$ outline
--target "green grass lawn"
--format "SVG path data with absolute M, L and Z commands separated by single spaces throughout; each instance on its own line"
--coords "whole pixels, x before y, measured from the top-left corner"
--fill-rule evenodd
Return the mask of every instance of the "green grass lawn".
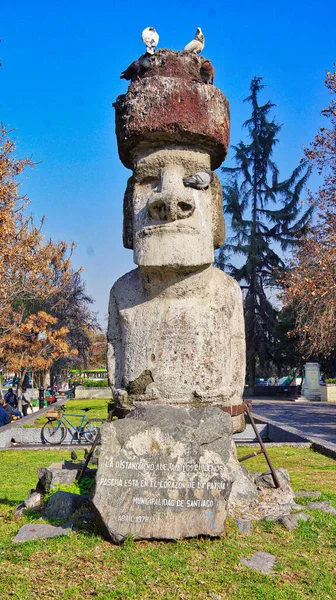
M 300 523 L 299 529 L 288 532 L 279 525 L 271 522 L 260 522 L 254 525 L 252 534 L 245 536 L 239 533 L 234 522 L 229 519 L 227 525 L 227 537 L 215 540 L 199 539 L 175 542 L 136 542 L 129 540 L 121 547 L 114 546 L 92 531 L 73 532 L 67 537 L 36 541 L 15 545 L 11 541 L 21 526 L 38 518 L 33 515 L 14 520 L 13 509 L 37 483 L 37 468 L 70 457 L 70 450 L 9 450 L 0 452 L 1 477 L 0 490 L 0 600 L 19 599 L 66 599 L 83 600 L 95 598 L 99 600 L 120 599 L 148 599 L 183 600 L 187 599 L 238 600 L 321 600 L 336 599 L 336 517 L 319 511 L 310 512 L 315 519 Z M 275 467 L 284 467 L 290 471 L 293 490 L 323 491 L 323 499 L 330 499 L 336 509 L 336 462 L 309 449 L 285 447 L 270 447 L 269 453 Z M 250 570 L 238 561 L 262 550 L 276 555 L 274 575 L 268 576 Z M 244 463 L 249 470 L 265 471 L 267 466 L 263 458 L 259 456 Z M 249 451 L 241 446 L 238 450 L 240 457 Z M 83 451 L 77 451 L 81 459 Z
M 83 409 L 85 408 L 89 408 L 92 410 L 87 411 L 86 415 L 89 420 L 94 419 L 99 419 L 102 421 L 106 420 L 107 416 L 107 406 L 110 401 L 111 403 L 111 398 L 95 398 L 91 399 L 73 399 L 66 402 L 65 407 L 66 405 L 65 414 L 68 415 L 77 414 L 81 415 L 84 414 Z M 26 425 L 23 427 L 42 427 L 48 419 L 44 416 L 37 417 L 33 424 Z M 76 425 L 80 424 L 80 419 L 76 419 L 76 417 L 69 417 L 69 420 Z M 53 410 L 53 405 L 51 405 L 49 410 Z

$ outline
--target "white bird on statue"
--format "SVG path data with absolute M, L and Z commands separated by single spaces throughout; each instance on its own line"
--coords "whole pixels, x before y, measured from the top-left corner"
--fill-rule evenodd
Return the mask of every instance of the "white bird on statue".
M 214 176 L 213 172 L 210 170 L 206 170 L 203 172 L 198 172 L 189 177 L 183 178 L 183 182 L 186 187 L 191 187 L 200 190 L 204 190 L 209 187 L 209 186 L 213 180 Z
M 205 43 L 205 39 L 200 27 L 198 27 L 196 31 L 194 39 L 189 43 L 185 46 L 184 51 L 192 53 L 191 52 L 199 54 L 203 49 Z
M 155 29 L 152 27 L 146 27 L 142 32 L 142 39 L 146 46 L 146 51 L 150 54 L 154 54 L 155 48 L 158 44 L 159 40 L 159 36 Z

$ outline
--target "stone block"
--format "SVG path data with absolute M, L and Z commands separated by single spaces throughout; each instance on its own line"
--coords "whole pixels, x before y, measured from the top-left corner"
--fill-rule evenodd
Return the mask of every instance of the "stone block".
M 326 402 L 331 402 L 336 403 L 336 384 L 320 384 L 321 401 Z
M 320 367 L 319 363 L 309 362 L 305 364 L 305 374 L 302 386 L 302 395 L 307 399 L 313 401 L 321 401 L 320 371 Z
M 59 484 L 70 485 L 74 483 L 80 466 L 67 461 L 57 463 L 54 463 L 48 467 L 43 467 L 38 470 L 38 478 L 37 491 L 44 493 L 48 492 Z
M 106 387 L 100 388 L 87 388 L 83 386 L 77 386 L 76 391 L 76 399 L 80 399 L 103 398 L 107 398 L 111 397 L 111 392 L 110 388 Z
M 232 426 L 230 416 L 217 408 L 198 409 L 169 406 L 149 406 L 138 408 L 123 420 L 104 424 L 101 431 L 102 441 L 95 493 L 93 502 L 102 522 L 112 541 L 119 543 L 129 535 L 139 539 L 181 539 L 200 535 L 215 536 L 224 535 L 228 500 L 233 480 L 233 464 L 239 471 L 240 467 L 232 452 Z
M 14 511 L 14 516 L 15 518 L 19 518 L 25 513 L 26 507 L 24 502 L 22 502 L 18 505 L 17 505 Z
M 244 534 L 248 534 L 251 533 L 252 522 L 250 520 L 242 519 L 237 519 L 236 522 L 238 528 L 240 533 Z
M 265 574 L 271 574 L 273 567 L 275 563 L 275 556 L 269 553 L 265 552 L 257 552 L 249 559 L 240 558 L 240 562 L 242 563 L 251 569 L 258 571 Z
M 321 496 L 321 492 L 317 491 L 301 491 L 299 492 L 295 492 L 295 498 L 320 498 Z
M 254 473 L 254 481 L 258 489 L 263 488 L 274 488 L 274 481 L 271 472 L 264 473 Z M 288 486 L 290 482 L 290 479 L 288 471 L 282 468 L 278 468 L 276 471 L 279 481 L 281 487 Z
M 329 501 L 320 501 L 318 502 L 312 502 L 306 505 L 305 508 L 311 510 L 319 510 L 323 512 L 334 514 L 336 514 L 336 510 L 335 508 L 331 506 Z
M 43 496 L 41 493 L 34 491 L 33 490 L 25 500 L 24 503 L 25 507 L 31 509 L 40 507 L 43 503 Z
M 58 463 L 54 463 L 48 467 L 43 467 L 38 470 L 38 476 L 39 480 L 35 491 L 39 491 L 43 494 L 50 491 L 50 489 L 55 489 L 59 484 L 68 485 L 72 485 L 75 481 L 79 472 L 82 469 L 84 462 L 75 463 L 65 460 Z M 96 469 L 85 468 L 85 476 L 94 478 L 96 474 Z
M 294 493 L 291 488 L 287 471 L 280 469 L 276 470 L 281 484 L 281 488 L 275 488 L 273 481 L 268 474 L 252 473 L 248 473 L 245 468 L 241 472 L 234 470 L 234 475 L 235 479 L 229 501 L 229 515 L 234 518 L 257 520 L 265 519 L 275 521 L 282 516 L 289 515 L 295 505 L 294 498 Z
M 56 527 L 51 525 L 45 524 L 38 524 L 28 524 L 21 527 L 18 533 L 13 540 L 14 543 L 23 542 L 38 539 L 42 539 L 56 537 L 63 535 L 68 535 L 72 529 L 69 527 Z
M 234 479 L 229 499 L 228 506 L 229 515 L 233 517 L 244 514 L 245 510 L 253 505 L 256 506 L 258 502 L 258 490 L 249 474 L 245 468 L 242 466 L 240 470 L 233 470 Z
M 278 522 L 282 524 L 289 532 L 293 529 L 298 527 L 299 520 L 300 521 L 306 521 L 310 519 L 311 517 L 305 513 L 303 512 L 299 512 L 294 514 L 286 515 L 279 517 Z
M 50 498 L 47 506 L 45 512 L 45 517 L 49 519 L 53 519 L 57 518 L 62 519 L 70 519 L 74 512 L 81 508 L 81 507 L 89 505 L 89 498 L 85 496 L 62 491 L 56 491 Z

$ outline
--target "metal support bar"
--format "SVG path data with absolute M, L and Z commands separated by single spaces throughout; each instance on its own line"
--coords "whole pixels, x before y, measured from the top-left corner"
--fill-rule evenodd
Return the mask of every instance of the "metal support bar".
M 250 458 L 254 457 L 263 453 L 263 450 L 261 449 L 259 450 L 254 452 L 246 455 L 238 459 L 239 462 L 242 462 Z
M 130 409 L 124 408 L 112 403 L 109 406 L 107 422 L 111 422 L 114 416 L 120 419 L 125 418 L 131 411 Z M 88 453 L 83 466 L 81 470 L 77 476 L 76 481 L 80 482 L 84 475 L 86 469 L 97 446 L 100 440 L 100 431 L 98 431 L 94 441 Z M 91 419 L 92 422 L 96 419 Z
M 100 437 L 100 431 L 98 431 L 95 438 L 93 443 L 88 453 L 83 466 L 81 470 L 77 476 L 76 480 L 79 484 L 85 473 L 87 467 L 96 448 L 98 444 Z
M 276 488 L 280 488 L 281 486 L 277 475 L 275 470 L 272 465 L 265 446 L 262 440 L 256 425 L 253 417 L 250 411 L 251 403 L 248 401 L 244 401 L 245 411 L 249 418 L 259 443 L 261 447 L 261 453 L 263 453 L 267 462 L 269 466 L 274 483 Z M 244 457 L 247 458 L 249 457 Z

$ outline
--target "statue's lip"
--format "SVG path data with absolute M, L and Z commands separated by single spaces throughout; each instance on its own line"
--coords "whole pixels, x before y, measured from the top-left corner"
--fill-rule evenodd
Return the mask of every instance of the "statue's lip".
M 145 227 L 140 231 L 136 233 L 136 237 L 143 237 L 152 233 L 156 231 L 163 231 L 166 233 L 174 234 L 175 233 L 187 233 L 194 234 L 198 233 L 195 227 L 188 225 L 182 225 L 181 220 L 169 222 L 163 224 L 159 224 L 151 225 Z

